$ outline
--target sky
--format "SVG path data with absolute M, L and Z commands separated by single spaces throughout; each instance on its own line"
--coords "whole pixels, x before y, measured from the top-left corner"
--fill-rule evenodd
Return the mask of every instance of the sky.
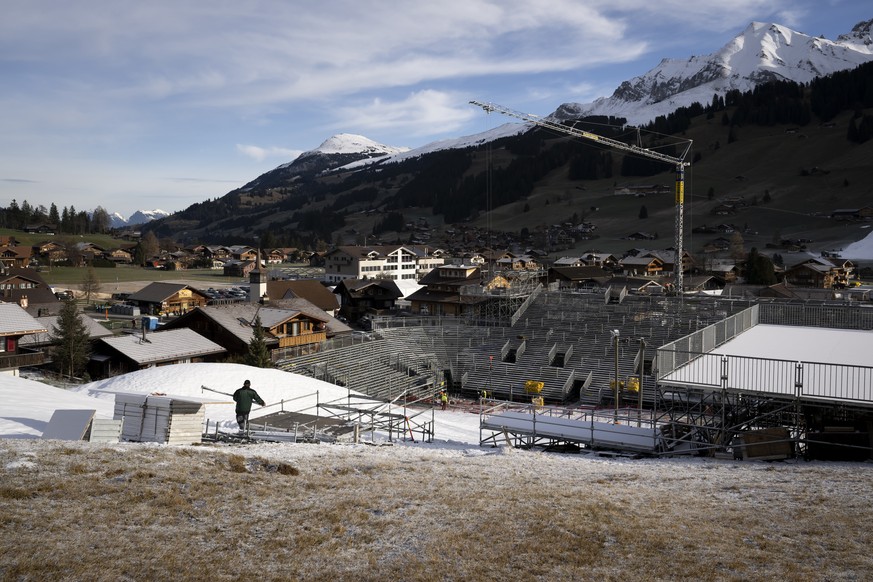
M 468 104 L 470 100 L 490 101 L 529 113 L 548 115 L 564 102 L 586 103 L 611 94 L 621 81 L 646 72 L 663 59 L 713 53 L 754 21 L 779 23 L 799 31 L 832 39 L 873 16 L 869 3 L 861 0 L 750 0 L 689 2 L 637 0 L 540 0 L 445 0 L 439 3 L 324 0 L 301 9 L 300 3 L 262 0 L 195 2 L 100 0 L 74 3 L 57 0 L 6 0 L 0 24 L 0 207 L 25 200 L 34 206 L 74 206 L 77 211 L 101 208 L 128 216 L 138 209 L 176 212 L 198 202 L 215 199 L 340 133 L 357 134 L 390 146 L 416 148 L 438 140 L 479 133 L 505 123 Z

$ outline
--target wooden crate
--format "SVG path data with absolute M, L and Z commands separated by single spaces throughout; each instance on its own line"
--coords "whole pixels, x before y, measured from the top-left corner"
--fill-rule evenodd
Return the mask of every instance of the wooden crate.
M 763 429 L 743 432 L 738 436 L 735 457 L 745 460 L 780 460 L 792 457 L 794 452 L 793 442 L 787 428 L 781 427 Z

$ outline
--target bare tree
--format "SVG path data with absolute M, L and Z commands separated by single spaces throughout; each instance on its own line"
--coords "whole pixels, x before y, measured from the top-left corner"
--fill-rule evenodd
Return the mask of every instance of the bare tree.
M 85 299 L 87 303 L 90 303 L 91 297 L 99 292 L 101 287 L 101 283 L 93 266 L 88 266 L 81 287 Z

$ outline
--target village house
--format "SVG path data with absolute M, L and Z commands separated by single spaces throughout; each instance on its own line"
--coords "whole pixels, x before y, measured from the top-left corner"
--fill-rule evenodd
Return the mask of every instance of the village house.
M 854 265 L 851 261 L 839 259 L 830 259 L 822 257 L 815 257 L 791 266 L 785 270 L 785 281 L 791 285 L 806 287 L 827 288 L 843 288 L 847 286 L 854 269 Z
M 558 288 L 564 290 L 591 290 L 599 288 L 604 280 L 609 279 L 609 274 L 600 267 L 592 266 L 570 266 L 566 267 L 557 265 L 550 268 L 548 272 L 547 280 L 549 284 L 557 284 Z
M 386 280 L 365 280 L 345 279 L 336 285 L 333 293 L 340 297 L 340 304 L 339 313 L 350 321 L 357 321 L 366 314 L 382 314 L 394 310 L 396 303 L 403 295 L 395 282 Z
M 317 279 L 297 279 L 295 280 L 270 280 L 266 282 L 266 292 L 267 298 L 272 306 L 281 306 L 286 300 L 299 298 L 305 299 L 322 311 L 331 316 L 336 314 L 340 306 L 335 294 Z
M 154 282 L 129 296 L 128 302 L 137 305 L 143 314 L 160 315 L 181 314 L 200 306 L 204 306 L 209 302 L 209 297 L 199 290 L 184 284 L 161 282 Z
M 622 259 L 619 263 L 623 274 L 630 276 L 638 276 L 655 277 L 661 275 L 664 264 L 662 260 L 656 257 L 648 256 L 629 256 Z
M 0 272 L 0 301 L 8 303 L 15 303 L 32 313 L 41 311 L 54 312 L 59 303 L 57 298 L 38 272 L 30 268 L 2 268 Z
M 142 369 L 175 364 L 219 361 L 225 357 L 226 349 L 190 329 L 178 329 L 149 333 L 143 327 L 142 334 L 125 334 L 109 337 L 100 338 L 95 346 L 87 369 L 92 376 L 100 378 L 124 374 Z
M 41 264 L 55 264 L 66 260 L 67 256 L 67 252 L 65 247 L 59 243 L 54 241 L 46 241 L 32 247 L 32 254 L 37 256 Z
M 314 347 L 327 339 L 330 317 L 310 304 L 307 310 L 270 307 L 247 303 L 239 303 L 227 305 L 199 307 L 166 324 L 164 328 L 168 330 L 186 328 L 193 330 L 224 348 L 230 356 L 244 357 L 254 336 L 254 324 L 259 317 L 267 349 L 273 352 L 287 348 Z
M 21 367 L 42 365 L 45 361 L 45 356 L 43 352 L 20 346 L 21 339 L 32 334 L 44 333 L 48 330 L 20 306 L 13 303 L 0 303 L 0 374 L 6 374 L 17 376 Z
M 29 266 L 31 259 L 31 250 L 25 247 L 15 246 L 5 246 L 0 248 L 0 267 L 14 267 L 21 268 Z
M 486 293 L 499 288 L 509 288 L 509 282 L 505 277 L 498 275 L 486 280 L 480 268 L 469 265 L 443 265 L 424 276 L 419 283 L 425 287 L 406 297 L 410 304 L 413 313 L 424 315 L 440 315 L 457 316 L 473 312 L 482 304 L 491 299 Z

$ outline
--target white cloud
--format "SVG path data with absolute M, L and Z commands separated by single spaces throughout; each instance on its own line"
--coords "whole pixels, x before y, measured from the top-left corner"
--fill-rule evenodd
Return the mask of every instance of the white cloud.
M 280 158 L 286 161 L 296 159 L 303 151 L 285 148 L 275 147 L 264 148 L 259 146 L 242 144 L 236 144 L 236 150 L 240 153 L 259 162 L 269 158 Z
M 391 101 L 374 99 L 359 106 L 341 108 L 338 113 L 340 119 L 339 124 L 366 130 L 388 130 L 405 133 L 413 136 L 437 134 L 456 131 L 478 114 L 468 104 L 469 99 L 459 95 L 432 90 L 424 90 L 409 94 L 403 100 Z

